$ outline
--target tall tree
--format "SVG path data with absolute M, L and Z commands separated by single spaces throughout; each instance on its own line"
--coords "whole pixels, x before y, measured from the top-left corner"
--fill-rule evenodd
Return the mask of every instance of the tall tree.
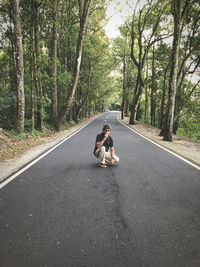
M 155 98 L 156 90 L 156 85 L 155 78 L 156 80 L 155 75 L 156 77 L 155 68 L 156 70 L 155 63 L 155 47 L 153 44 L 152 59 L 152 77 L 151 94 L 151 125 L 154 126 L 155 126 L 156 104 Z
M 125 39 L 123 55 L 123 94 L 122 109 L 122 113 L 121 118 L 123 119 L 126 113 L 128 104 L 128 96 L 127 79 L 127 63 L 128 59 L 127 52 L 127 43 L 128 45 L 127 36 L 127 31 L 125 34 Z
M 148 113 L 149 107 L 149 99 L 148 101 L 149 96 L 148 87 L 148 82 L 149 72 L 148 68 L 149 68 L 148 64 L 149 66 L 148 61 L 148 56 L 147 54 L 147 58 L 146 71 L 146 76 L 147 82 L 145 88 L 145 114 L 144 119 L 145 123 L 149 124 L 148 123 L 148 117 L 149 111 Z
M 52 0 L 53 2 L 53 27 L 52 46 L 52 113 L 53 121 L 55 122 L 58 114 L 58 110 L 57 93 L 57 78 L 56 80 L 57 74 L 57 32 L 58 14 L 58 8 L 59 0 Z
M 43 123 L 43 105 L 42 98 L 43 96 L 41 79 L 40 62 L 40 58 L 41 50 L 40 43 L 39 28 L 40 30 L 39 21 L 39 17 L 40 7 L 41 3 L 37 0 L 35 0 L 34 3 L 35 20 L 34 21 L 34 36 L 35 46 L 34 69 L 34 75 L 35 85 L 37 97 L 37 107 L 36 128 L 41 131 L 42 131 Z
M 126 112 L 127 100 L 128 102 L 127 97 L 127 57 L 124 53 L 123 60 L 123 91 L 122 102 L 121 115 L 121 119 L 125 119 L 124 118 Z
M 130 124 L 134 124 L 143 89 L 145 83 L 143 70 L 144 68 L 145 61 L 147 57 L 149 50 L 152 45 L 166 37 L 162 36 L 156 35 L 161 23 L 163 17 L 164 11 L 166 8 L 166 4 L 158 0 L 158 1 L 150 0 L 147 6 L 144 6 L 139 12 L 136 12 L 137 4 L 133 13 L 132 25 L 131 36 L 132 43 L 131 44 L 131 57 L 134 63 L 137 68 L 137 77 L 136 86 L 135 86 L 131 108 Z M 150 31 L 150 34 L 145 36 L 145 31 Z M 137 41 L 138 47 L 135 46 Z M 156 16 L 155 13 L 155 9 L 156 10 Z M 142 41 L 145 40 L 145 43 Z
M 198 69 L 200 65 L 199 49 L 200 43 L 200 39 L 198 34 L 197 34 L 200 28 L 200 13 L 199 4 L 193 5 L 192 3 L 184 8 L 187 9 L 186 14 L 183 18 L 183 23 L 182 29 L 188 34 L 183 34 L 182 38 L 182 42 L 180 50 L 179 59 L 180 63 L 177 75 L 177 90 L 175 102 L 174 119 L 173 134 L 177 132 L 179 125 L 180 114 L 182 110 L 186 103 L 185 98 L 189 100 L 198 85 L 199 81 L 195 82 L 194 86 L 192 86 L 192 90 L 190 91 L 188 86 L 188 90 L 186 90 L 184 85 L 186 81 L 187 76 L 190 76 L 195 73 Z M 187 18 L 190 17 L 190 19 Z
M 17 87 L 17 102 L 16 127 L 16 131 L 21 134 L 24 130 L 24 111 L 25 107 L 24 88 L 24 72 L 23 51 L 22 41 L 21 24 L 20 19 L 19 4 L 19 0 L 14 0 L 12 1 L 13 7 L 13 14 L 14 30 L 15 36 L 16 56 L 16 67 Z
M 177 82 L 178 64 L 179 48 L 180 44 L 181 32 L 181 18 L 182 4 L 182 0 L 173 0 L 172 11 L 174 22 L 173 47 L 172 45 L 171 62 L 172 62 L 171 67 L 169 83 L 169 91 L 168 96 L 167 113 L 166 111 L 167 116 L 165 126 L 163 139 L 166 141 L 172 141 L 173 124 L 174 118 L 175 99 L 176 93 Z
M 68 113 L 72 105 L 72 103 L 77 86 L 79 75 L 81 62 L 82 54 L 83 40 L 87 24 L 87 21 L 92 0 L 84 0 L 86 1 L 79 0 L 79 9 L 80 27 L 79 32 L 76 49 L 76 58 L 74 70 L 73 80 L 72 87 L 69 93 L 66 101 L 64 105 L 61 109 L 58 115 L 55 126 L 57 130 L 59 130 L 65 117 L 66 113 Z
M 34 67 L 33 69 L 34 64 L 35 52 L 35 48 L 34 25 L 34 12 L 32 12 L 30 18 L 30 79 L 31 97 L 31 127 L 32 133 L 35 128 L 35 91 L 34 74 Z M 30 0 L 30 9 L 34 11 L 33 0 Z
M 167 77 L 167 73 L 170 66 L 170 61 L 167 66 L 164 69 L 164 73 L 163 80 L 162 85 L 163 83 L 162 92 L 161 103 L 160 110 L 159 127 L 161 130 L 160 136 L 163 136 L 162 131 L 164 123 L 164 110 L 166 95 L 167 87 L 166 89 Z

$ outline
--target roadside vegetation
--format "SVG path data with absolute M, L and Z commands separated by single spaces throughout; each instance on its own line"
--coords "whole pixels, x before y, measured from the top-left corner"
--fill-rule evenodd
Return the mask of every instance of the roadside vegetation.
M 35 131 L 29 132 L 17 133 L 16 131 L 12 130 L 6 130 L 0 129 L 0 162 L 7 160 L 16 156 L 20 156 L 23 153 L 29 149 L 33 147 L 49 141 L 50 140 L 60 134 L 60 133 L 55 130 L 56 129 L 48 129 L 46 128 L 42 130 L 44 131 L 33 130 Z M 71 121 L 67 123 L 62 127 L 62 131 L 68 130 L 69 129 L 76 124 L 74 121 Z
M 41 143 L 41 138 L 51 135 L 67 127 L 72 123 L 77 123 L 107 109 L 117 109 L 122 111 L 122 118 L 128 115 L 130 124 L 140 121 L 160 129 L 160 135 L 167 141 L 172 141 L 172 133 L 191 138 L 196 141 L 200 141 L 200 53 L 199 49 L 200 43 L 200 2 L 193 0 L 148 0 L 143 7 L 139 1 L 127 1 L 131 14 L 120 27 L 120 36 L 109 40 L 104 28 L 108 20 L 106 16 L 106 8 L 115 0 L 88 0 L 82 1 L 72 0 L 2 0 L 0 7 L 0 75 L 1 79 L 0 88 L 0 147 L 2 159 L 20 150 L 20 140 L 24 140 L 24 147 Z

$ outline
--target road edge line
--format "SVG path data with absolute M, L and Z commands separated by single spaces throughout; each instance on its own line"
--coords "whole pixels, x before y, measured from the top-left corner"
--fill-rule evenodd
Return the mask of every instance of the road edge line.
M 194 163 L 186 159 L 178 154 L 177 154 L 169 149 L 164 147 L 164 146 L 161 145 L 152 140 L 138 132 L 129 126 L 122 122 L 119 118 L 119 115 L 117 118 L 119 122 L 135 133 L 147 140 L 159 147 L 175 156 L 179 158 L 190 165 L 194 167 L 200 171 L 200 167 Z
M 86 124 L 67 137 L 65 138 L 54 146 L 49 149 L 28 163 L 13 174 L 12 174 L 4 179 L 4 180 L 0 182 L 0 190 L 9 183 L 22 173 L 28 169 L 44 157 L 48 154 L 50 153 L 63 143 L 83 129 L 87 126 L 92 122 L 101 116 L 105 114 L 104 112 L 103 114 L 101 114 L 94 119 L 90 121 Z

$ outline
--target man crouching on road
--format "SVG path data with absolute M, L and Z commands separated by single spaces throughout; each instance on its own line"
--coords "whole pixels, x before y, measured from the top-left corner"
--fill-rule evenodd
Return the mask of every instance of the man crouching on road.
M 109 135 L 111 130 L 111 126 L 109 124 L 105 124 L 103 127 L 103 131 L 102 133 L 97 135 L 96 140 L 94 152 L 95 156 L 98 158 L 99 164 L 100 167 L 105 168 L 107 167 L 107 163 L 113 165 L 115 161 L 118 162 L 119 162 L 119 158 L 114 154 L 114 150 L 113 141 L 112 137 Z M 109 150 L 110 147 L 110 152 Z

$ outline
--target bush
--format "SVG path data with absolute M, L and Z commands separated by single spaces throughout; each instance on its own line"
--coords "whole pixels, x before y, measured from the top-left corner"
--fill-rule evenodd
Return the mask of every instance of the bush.
M 196 141 L 199 141 L 200 135 L 200 125 L 198 121 L 197 122 L 195 118 L 190 118 L 185 117 L 181 118 L 178 131 L 177 132 L 178 135 L 182 136 L 187 137 Z
M 8 92 L 4 97 L 0 97 L 0 115 L 1 113 L 0 120 L 0 127 L 6 129 L 10 129 L 14 128 L 15 120 L 15 115 L 16 99 L 16 95 L 12 92 Z

